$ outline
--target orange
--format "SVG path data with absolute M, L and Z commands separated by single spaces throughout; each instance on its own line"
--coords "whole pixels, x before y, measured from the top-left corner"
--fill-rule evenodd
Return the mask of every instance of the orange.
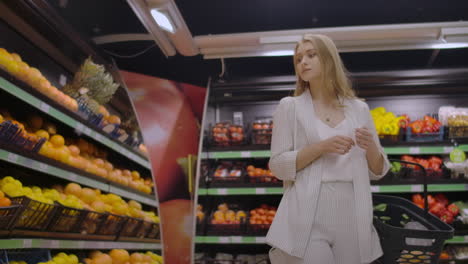
M 93 163 L 100 168 L 103 168 L 105 163 L 104 162 L 102 159 L 97 158 L 93 160 Z
M 36 130 L 40 129 L 43 125 L 43 120 L 40 116 L 34 115 L 29 117 L 28 122 L 29 126 L 35 130 Z
M 113 261 L 112 263 L 115 264 L 124 264 L 130 260 L 130 257 L 129 252 L 123 249 L 114 249 L 110 251 L 109 254 Z
M 69 145 L 68 148 L 70 150 L 70 154 L 75 157 L 79 156 L 80 152 L 80 150 L 77 146 L 73 145 Z
M 106 108 L 105 107 L 101 105 L 99 108 L 98 112 L 103 115 L 104 119 L 107 119 L 110 115 Z
M 22 58 L 16 53 L 12 53 L 11 56 L 14 61 L 18 62 L 22 62 Z
M 144 258 L 143 259 L 143 254 L 139 253 L 132 253 L 130 256 L 130 262 L 133 263 L 139 262 L 143 262 Z
M 57 133 L 57 131 L 56 126 L 50 123 L 46 123 L 43 125 L 43 129 L 46 130 L 49 134 L 53 135 Z
M 108 170 L 106 171 L 111 171 L 113 170 L 113 166 L 112 163 L 111 163 L 107 161 L 105 161 L 104 164 L 104 169 Z
M 112 124 L 120 124 L 121 122 L 120 118 L 118 116 L 114 115 L 110 115 L 107 119 L 108 122 Z
M 2 197 L 1 199 L 0 197 L 0 207 L 6 207 L 11 205 L 11 201 L 10 199 L 6 197 Z
M 5 196 L 3 192 L 1 190 L 0 192 L 0 198 L 4 198 Z
M 82 189 L 80 185 L 75 183 L 70 183 L 65 187 L 65 191 L 64 189 L 65 194 L 71 194 L 76 196 L 77 197 L 81 197 L 81 195 Z
M 112 263 L 112 258 L 107 254 L 101 254 L 97 256 L 98 257 L 93 258 L 94 263 L 99 264 L 112 264 L 113 262 Z
M 95 191 L 89 188 L 82 188 L 81 192 L 81 196 L 79 198 L 83 201 L 88 204 L 90 204 L 94 201 L 96 200 L 97 195 Z
M 35 133 L 38 137 L 45 138 L 46 138 L 48 141 L 50 137 L 48 132 L 44 130 L 40 129 L 41 130 L 36 131 L 36 133 Z
M 132 171 L 131 173 L 132 177 L 134 180 L 138 180 L 140 177 L 140 175 L 138 171 Z
M 64 146 L 65 141 L 63 137 L 64 136 L 58 135 L 60 134 L 55 134 L 57 135 L 53 135 L 50 139 L 50 142 L 56 147 L 60 147 Z

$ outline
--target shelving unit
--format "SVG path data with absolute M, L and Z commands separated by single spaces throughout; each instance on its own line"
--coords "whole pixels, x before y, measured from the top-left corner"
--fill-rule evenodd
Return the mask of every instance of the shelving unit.
M 89 250 L 107 249 L 122 248 L 120 249 L 157 250 L 161 250 L 161 244 L 148 243 L 126 242 L 104 241 L 72 240 L 61 240 L 45 239 L 27 238 L 22 239 L 0 239 L 0 248 L 5 249 L 27 249 L 32 248 L 55 249 L 91 249 Z

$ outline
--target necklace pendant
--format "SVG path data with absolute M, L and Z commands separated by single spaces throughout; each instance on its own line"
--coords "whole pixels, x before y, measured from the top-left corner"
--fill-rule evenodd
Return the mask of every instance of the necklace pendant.
M 326 118 L 326 121 L 329 122 L 330 122 L 330 118 Z

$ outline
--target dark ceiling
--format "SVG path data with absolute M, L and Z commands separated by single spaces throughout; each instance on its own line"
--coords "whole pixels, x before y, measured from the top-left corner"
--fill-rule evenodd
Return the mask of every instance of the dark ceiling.
M 404 23 L 441 22 L 468 20 L 468 1 L 464 0 L 441 1 L 437 0 L 367 0 L 361 1 L 325 0 L 318 1 L 304 0 L 262 0 L 234 1 L 212 0 L 195 1 L 191 0 L 175 1 L 183 16 L 193 36 L 204 35 L 292 29 Z M 48 0 L 69 24 L 85 38 L 90 39 L 97 36 L 124 33 L 142 33 L 146 31 L 125 0 L 82 0 L 78 1 Z M 468 67 L 468 48 L 464 49 L 440 50 L 432 63 L 429 63 L 434 50 L 425 50 L 343 53 L 342 58 L 350 72 L 436 68 Z M 220 60 L 204 60 L 201 56 L 189 57 L 177 56 L 166 58 L 157 47 L 150 49 L 142 55 L 134 58 L 121 58 L 111 54 L 121 69 L 205 86 L 209 76 L 216 78 L 221 72 Z M 293 69 L 290 57 L 254 58 L 226 59 L 227 71 L 227 78 L 238 78 L 262 76 L 292 75 Z M 109 51 L 121 55 L 130 55 L 135 54 L 154 44 L 150 41 L 107 44 L 99 47 L 103 54 Z

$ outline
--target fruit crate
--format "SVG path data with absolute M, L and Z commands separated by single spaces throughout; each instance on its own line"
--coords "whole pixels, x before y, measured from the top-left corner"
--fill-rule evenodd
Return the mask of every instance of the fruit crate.
M 402 128 L 400 128 L 398 135 L 378 135 L 381 144 L 384 145 L 389 145 L 394 144 L 399 142 L 403 142 L 406 136 L 406 130 Z
M 79 233 L 79 228 L 81 223 L 88 213 L 90 211 L 79 209 L 73 208 L 66 206 L 59 203 L 56 203 L 57 208 L 51 221 L 47 228 L 47 231 L 56 232 L 75 233 Z
M 24 261 L 28 264 L 33 264 L 47 262 L 51 259 L 51 255 L 49 250 L 43 249 L 21 249 L 17 250 L 9 250 L 4 252 L 6 252 L 6 256 L 7 262 L 4 263 L 9 263 L 13 261 Z M 1 260 L 0 263 L 2 263 Z
M 448 138 L 451 139 L 468 139 L 468 126 L 449 126 L 448 129 Z
M 90 123 L 99 128 L 103 128 L 103 115 L 101 114 L 95 114 L 87 105 L 86 101 L 82 98 L 74 98 L 77 99 L 78 107 L 78 115 L 79 115 Z
M 21 208 L 21 205 L 12 205 L 10 206 L 4 207 L 0 207 L 0 230 L 3 231 L 9 231 L 11 230 L 16 219 L 17 218 Z
M 452 224 L 454 228 L 454 234 L 457 236 L 464 236 L 468 235 L 468 224 L 466 224 L 462 221 L 456 218 Z
M 13 227 L 15 229 L 21 229 L 43 231 L 47 228 L 54 215 L 58 207 L 52 204 L 48 204 L 33 200 L 25 196 L 11 198 L 12 204 L 21 205 L 21 208 L 18 213 L 18 216 L 15 220 Z
M 282 187 L 283 185 L 282 181 L 273 176 L 263 175 L 265 176 L 252 176 L 254 177 L 249 176 L 248 178 L 248 182 L 255 185 L 257 187 Z
M 260 118 L 262 119 L 257 118 L 257 120 L 252 123 L 251 128 L 251 140 L 253 145 L 270 145 L 272 136 L 273 125 L 271 117 L 267 117 L 265 118 Z
M 439 132 L 433 133 L 421 133 L 415 134 L 417 133 L 412 133 L 411 127 L 407 127 L 406 134 L 406 141 L 409 142 L 430 142 L 443 141 L 444 139 L 444 128 L 442 125 L 439 130 Z
M 154 222 L 145 221 L 143 220 L 139 228 L 138 228 L 135 236 L 139 238 L 144 238 L 148 237 L 149 232 L 152 230 Z
M 271 225 L 272 224 L 253 224 L 247 223 L 247 226 L 246 231 L 249 236 L 266 236 Z
M 152 223 L 151 227 L 146 236 L 146 238 L 153 239 L 160 239 L 160 227 L 159 223 Z
M 207 218 L 205 216 L 203 220 L 199 220 L 198 216 L 196 219 L 196 235 L 199 236 L 204 236 L 206 233 L 206 223 Z
M 221 122 L 214 125 L 210 125 L 209 134 L 209 143 L 211 146 L 222 147 L 226 147 L 246 145 L 248 140 L 247 136 L 246 138 L 247 133 L 246 129 L 240 125 L 234 125 L 227 121 L 225 122 Z
M 246 234 L 246 217 L 241 219 L 238 223 L 225 224 L 221 224 L 213 223 L 215 211 L 214 209 L 206 221 L 206 235 L 211 236 L 238 236 Z M 235 204 L 229 204 L 228 206 L 229 210 L 234 210 L 236 211 L 243 210 L 239 205 Z
M 105 217 L 97 228 L 97 230 L 95 234 L 99 235 L 116 236 L 119 234 L 126 220 L 126 217 L 108 213 L 109 214 L 105 214 Z
M 379 260 L 382 264 L 407 263 L 428 263 L 437 264 L 446 239 L 452 238 L 455 230 L 435 216 L 428 212 L 427 193 L 427 178 L 423 176 L 424 182 L 425 210 L 407 200 L 399 197 L 373 194 L 373 206 L 385 204 L 382 210 L 374 210 L 374 216 L 373 223 L 378 233 L 384 254 Z M 397 161 L 409 165 L 418 166 L 425 176 L 425 170 L 420 164 L 401 161 Z M 409 223 L 413 224 L 410 227 Z
M 210 181 L 210 187 L 244 187 L 245 185 L 246 172 L 244 168 L 247 165 L 243 162 L 237 162 L 225 161 L 220 163 L 217 167 L 211 171 L 210 176 L 211 174 Z
M 97 233 L 98 229 L 101 225 L 106 219 L 108 217 L 107 214 L 90 211 L 87 211 L 86 214 L 82 215 L 82 217 L 77 226 L 77 233 L 79 233 L 85 235 L 92 235 Z
M 126 217 L 125 223 L 123 225 L 120 233 L 119 236 L 128 237 L 138 237 L 137 234 L 139 230 L 143 224 L 143 220 L 141 219 L 136 218 L 132 217 Z
M 46 138 L 39 138 L 35 137 L 35 138 L 30 137 L 23 133 L 22 129 L 16 124 L 10 121 L 5 121 L 0 124 L 0 142 L 7 145 L 13 145 L 25 150 L 31 151 L 37 153 L 40 149 L 42 145 L 46 142 Z

